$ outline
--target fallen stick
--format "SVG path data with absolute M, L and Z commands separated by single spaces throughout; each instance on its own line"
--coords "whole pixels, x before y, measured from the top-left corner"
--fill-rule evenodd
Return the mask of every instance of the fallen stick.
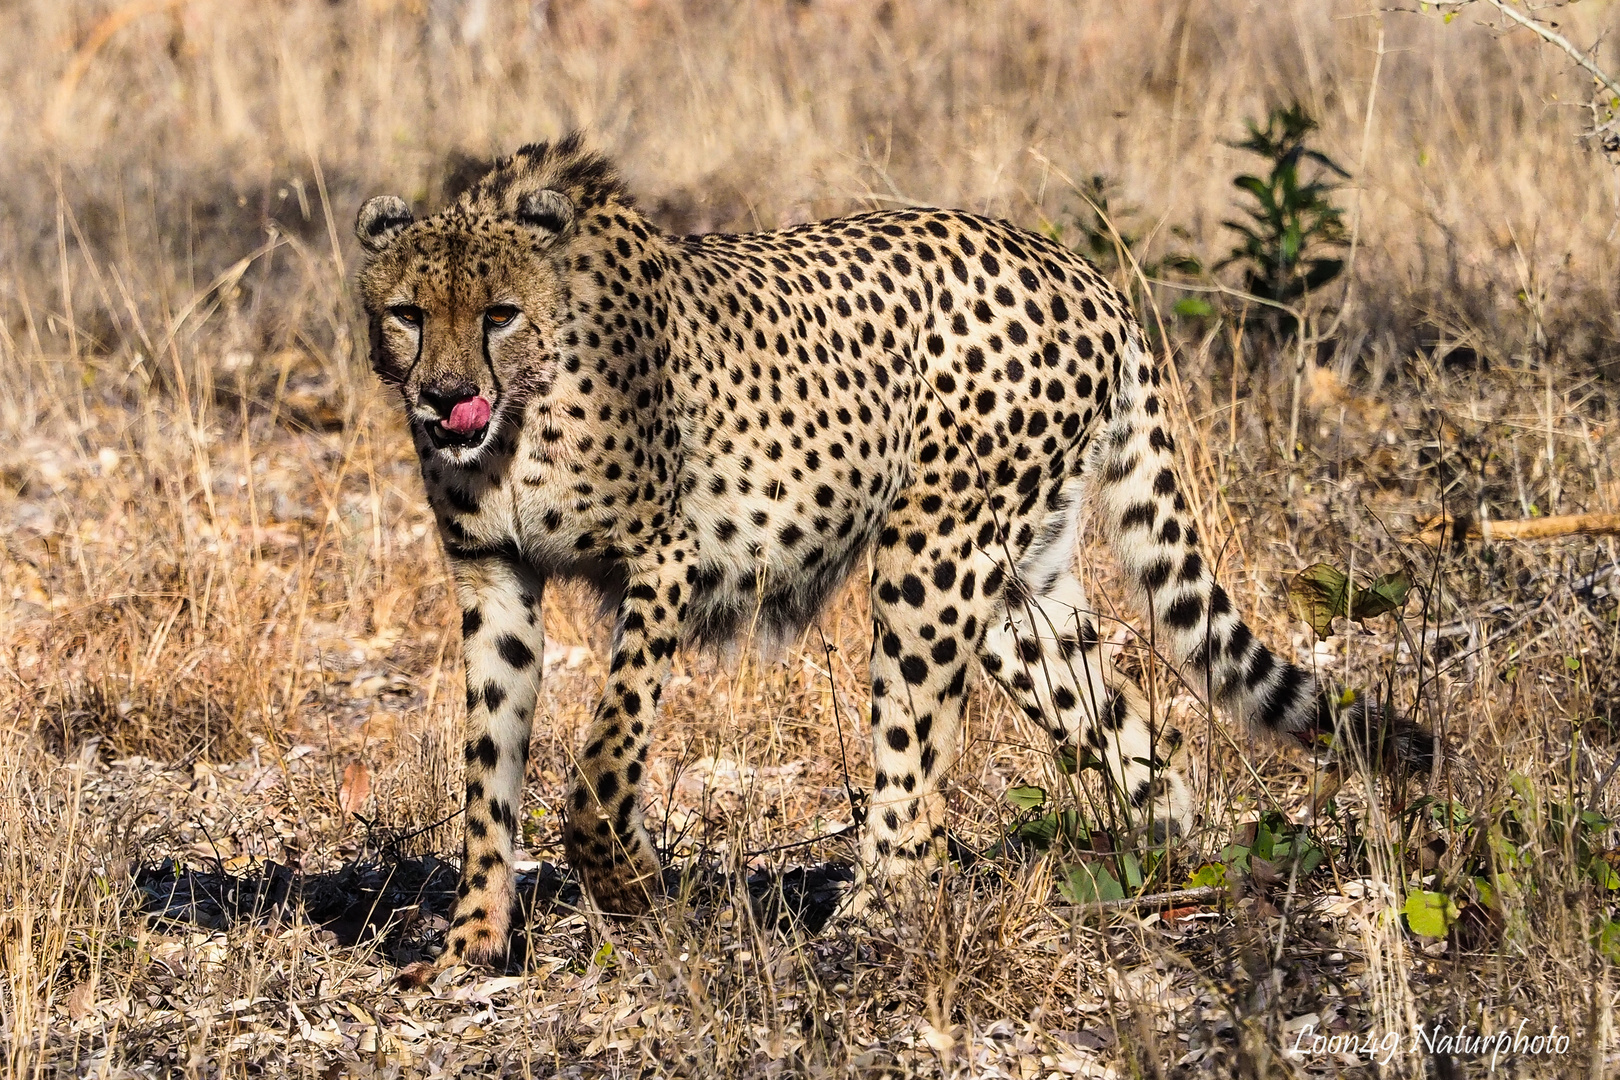
M 1189 906 L 1204 903 L 1219 896 L 1229 894 L 1230 890 L 1221 886 L 1199 886 L 1192 888 L 1119 899 L 1094 901 L 1071 905 L 1082 912 L 1108 912 L 1150 908 Z
M 1433 524 L 1414 539 L 1431 547 L 1439 547 L 1448 540 L 1457 543 L 1464 538 L 1488 542 L 1514 540 L 1541 540 L 1577 535 L 1620 535 L 1620 513 L 1587 513 L 1502 521 L 1483 521 L 1469 517 L 1459 521 L 1443 520 L 1438 524 Z

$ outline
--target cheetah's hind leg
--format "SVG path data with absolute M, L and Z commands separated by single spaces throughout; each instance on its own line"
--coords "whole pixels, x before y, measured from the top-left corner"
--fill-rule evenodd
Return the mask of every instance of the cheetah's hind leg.
M 1088 609 L 1082 584 L 1071 570 L 1060 573 L 1040 594 L 1027 596 L 1008 589 L 1008 604 L 992 623 L 980 661 L 1031 721 L 1045 729 L 1059 746 L 1069 746 L 1100 759 L 1132 826 L 1150 825 L 1155 836 L 1190 831 L 1192 804 L 1188 787 L 1174 761 L 1182 743 L 1179 731 L 1162 725 L 1156 728 L 1143 692 L 1107 659 L 1100 645 L 1095 613 Z

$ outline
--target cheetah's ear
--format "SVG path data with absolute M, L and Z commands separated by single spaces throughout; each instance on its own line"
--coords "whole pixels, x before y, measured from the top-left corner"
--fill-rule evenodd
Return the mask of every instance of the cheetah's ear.
M 370 254 L 377 254 L 389 246 L 398 233 L 414 221 L 413 215 L 405 202 L 399 196 L 376 196 L 366 202 L 359 211 L 355 226 L 356 234 L 363 248 Z
M 537 191 L 524 192 L 518 199 L 513 218 L 522 225 L 550 235 L 552 239 L 561 238 L 574 223 L 575 211 L 573 204 L 567 196 L 559 191 L 550 188 Z

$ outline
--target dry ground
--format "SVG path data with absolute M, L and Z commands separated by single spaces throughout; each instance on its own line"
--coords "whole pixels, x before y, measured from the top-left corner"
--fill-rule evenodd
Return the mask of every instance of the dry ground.
M 918 3 L 415 0 L 13 0 L 0 20 L 0 730 L 0 1070 L 15 1076 L 1125 1076 L 1485 1076 L 1490 1055 L 1409 1054 L 1416 1029 L 1567 1033 L 1564 1053 L 1510 1054 L 1499 1075 L 1602 1077 L 1620 1071 L 1612 833 L 1620 670 L 1612 540 L 1433 551 L 1402 540 L 1443 509 L 1500 518 L 1615 509 L 1620 501 L 1620 173 L 1577 136 L 1589 87 L 1562 55 L 1480 23 L 1323 0 Z M 1230 248 L 1243 120 L 1297 99 L 1322 121 L 1319 145 L 1355 175 L 1336 195 L 1357 232 L 1352 294 L 1327 297 L 1291 448 L 1292 364 L 1225 299 L 1212 317 L 1169 317 L 1176 289 L 1150 291 L 1180 372 L 1186 472 L 1228 584 L 1269 640 L 1397 703 L 1445 735 L 1446 763 L 1408 788 L 1351 782 L 1311 835 L 1331 858 L 1308 876 L 1254 864 L 1214 901 L 1166 910 L 1074 911 L 1055 886 L 1074 857 L 1003 845 L 875 936 L 779 925 L 780 901 L 823 901 L 829 866 L 849 858 L 847 781 L 863 780 L 864 600 L 853 592 L 778 666 L 683 657 L 662 721 L 651 816 L 686 875 L 658 918 L 616 927 L 575 912 L 554 860 L 566 764 L 602 676 L 604 626 L 587 596 L 547 596 L 548 651 L 524 828 L 534 913 L 521 961 L 508 973 L 452 973 L 425 995 L 397 993 L 389 978 L 442 928 L 457 827 L 459 659 L 442 561 L 402 425 L 370 377 L 348 282 L 358 201 L 386 190 L 431 207 L 461 164 L 581 125 L 620 159 L 653 216 L 671 230 L 750 229 L 913 200 L 989 211 L 1083 244 L 1097 235 L 1077 185 L 1103 176 L 1115 221 L 1144 263 L 1184 250 L 1213 263 Z M 1235 743 L 1125 634 L 1127 654 L 1191 738 L 1205 827 L 1169 854 L 1155 888 L 1175 887 L 1268 811 L 1301 820 L 1311 767 L 1296 755 Z M 989 690 L 974 698 L 969 749 L 953 773 L 957 832 L 982 852 L 1022 821 L 1006 792 L 1021 782 L 1063 793 L 1070 782 Z M 1286 609 L 1288 576 L 1323 559 L 1371 575 L 1410 563 L 1421 588 L 1400 625 L 1385 616 L 1316 644 Z M 1462 909 L 1448 937 L 1416 936 L 1396 912 L 1425 886 Z M 1551 14 L 1583 46 L 1620 27 L 1620 4 L 1593 0 Z M 1397 1056 L 1292 1052 L 1314 1032 L 1401 1039 Z M 1112 565 L 1099 549 L 1086 566 L 1106 587 Z

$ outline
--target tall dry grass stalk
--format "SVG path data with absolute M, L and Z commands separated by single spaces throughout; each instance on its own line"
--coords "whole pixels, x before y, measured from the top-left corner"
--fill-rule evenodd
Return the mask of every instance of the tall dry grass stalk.
M 1282 1055 L 1301 1018 L 1402 1033 L 1437 1017 L 1492 1030 L 1538 1016 L 1576 1034 L 1579 1054 L 1518 1062 L 1525 1075 L 1609 1075 L 1615 1067 L 1613 955 L 1598 947 L 1613 904 L 1554 805 L 1614 815 L 1617 643 L 1610 541 L 1432 554 L 1400 542 L 1442 507 L 1501 517 L 1616 508 L 1620 173 L 1576 137 L 1588 81 L 1560 54 L 1481 24 L 1331 2 L 761 3 L 445 0 L 17 0 L 0 11 L 0 547 L 0 1031 L 9 1076 L 399 1073 L 467 1058 L 469 1068 L 689 1070 L 693 1074 L 990 1074 L 990 1068 L 1169 1076 L 1367 1068 Z M 373 386 L 349 285 L 352 217 L 362 197 L 389 190 L 432 208 L 470 163 L 579 126 L 621 163 L 652 216 L 672 230 L 753 229 L 908 202 L 968 206 L 1077 242 L 1089 212 L 1076 182 L 1105 177 L 1112 220 L 1142 265 L 1185 251 L 1213 264 L 1229 251 L 1243 120 L 1297 99 L 1321 122 L 1320 146 L 1355 174 L 1340 196 L 1354 211 L 1353 303 L 1318 298 L 1336 333 L 1309 358 L 1301 420 L 1289 417 L 1294 362 L 1224 304 L 1212 319 L 1175 317 L 1176 290 L 1149 291 L 1180 370 L 1189 476 L 1226 579 L 1266 634 L 1434 724 L 1454 750 L 1432 791 L 1471 813 L 1471 833 L 1412 812 L 1390 785 L 1350 786 L 1319 835 L 1340 863 L 1329 879 L 1251 896 L 1212 923 L 1059 918 L 1055 860 L 993 859 L 887 938 L 798 941 L 761 922 L 741 894 L 685 893 L 649 928 L 543 920 L 528 944 L 537 979 L 495 990 L 501 1006 L 468 1035 L 468 1000 L 405 1004 L 385 987 L 394 956 L 343 947 L 297 920 L 208 931 L 145 919 L 129 873 L 164 857 L 247 876 L 272 861 L 314 872 L 352 864 L 370 849 L 353 811 L 436 852 L 454 848 L 459 656 L 436 538 L 393 405 Z M 861 784 L 866 608 L 850 595 L 780 668 L 688 657 L 670 687 L 651 812 L 675 852 L 737 868 L 841 854 L 827 835 L 851 821 L 842 761 Z M 1310 768 L 1210 724 L 1129 633 L 1124 654 L 1193 739 L 1209 857 L 1263 809 L 1298 810 Z M 588 597 L 549 596 L 546 710 L 537 725 L 526 840 L 537 859 L 551 857 L 566 766 L 602 675 L 604 630 Z M 1412 558 L 1425 591 L 1403 631 L 1378 623 L 1312 647 L 1283 610 L 1283 576 L 1321 558 L 1379 573 Z M 954 773 L 958 831 L 984 848 L 998 837 L 1012 782 L 1068 785 L 1031 733 L 988 691 L 971 706 L 969 747 Z M 1407 933 L 1393 909 L 1429 873 L 1456 884 L 1475 846 L 1493 868 L 1506 911 L 1440 946 Z M 1616 4 L 1591 0 L 1558 10 L 1567 37 L 1589 43 L 1614 26 Z M 1384 1075 L 1425 1075 L 1421 1058 L 1401 1058 Z M 1093 596 L 1115 580 L 1099 555 Z

